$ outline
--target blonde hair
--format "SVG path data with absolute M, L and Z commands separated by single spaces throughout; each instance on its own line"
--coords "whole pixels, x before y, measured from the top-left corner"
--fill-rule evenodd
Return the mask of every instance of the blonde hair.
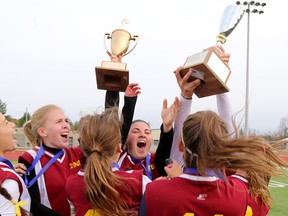
M 33 147 L 37 146 L 41 146 L 43 144 L 43 140 L 42 139 L 39 135 L 37 131 L 40 127 L 42 127 L 50 111 L 61 109 L 61 108 L 53 104 L 49 104 L 42 107 L 41 107 L 34 112 L 30 120 L 26 122 L 26 123 L 23 128 L 24 133 L 29 140 Z
M 117 108 L 108 108 L 101 114 L 88 115 L 81 118 L 79 125 L 79 133 L 80 145 L 84 153 L 87 157 L 85 168 L 84 180 L 85 180 L 87 190 L 86 195 L 93 208 L 101 215 L 125 215 L 129 214 L 127 207 L 122 201 L 119 193 L 115 188 L 115 186 L 124 186 L 123 181 L 118 176 L 114 174 L 111 168 L 111 158 L 114 154 L 118 146 L 121 142 L 121 123 L 118 117 Z
M 200 174 L 204 174 L 206 169 L 213 169 L 222 168 L 235 171 L 239 169 L 245 171 L 248 177 L 250 194 L 255 200 L 258 196 L 262 202 L 270 206 L 272 199 L 268 188 L 267 177 L 278 175 L 283 173 L 278 167 L 288 167 L 288 163 L 281 159 L 276 153 L 280 151 L 277 147 L 280 145 L 272 145 L 262 138 L 257 136 L 249 137 L 242 137 L 231 139 L 233 140 L 228 139 L 228 135 L 225 124 L 221 118 L 215 113 L 211 111 L 200 111 L 188 116 L 183 125 L 182 136 L 182 141 L 185 147 L 184 159 L 187 167 L 197 167 L 197 169 Z

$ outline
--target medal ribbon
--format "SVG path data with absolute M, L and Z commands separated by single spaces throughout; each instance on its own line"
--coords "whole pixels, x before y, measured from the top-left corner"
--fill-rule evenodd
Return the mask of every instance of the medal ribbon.
M 41 146 L 34 160 L 33 161 L 32 165 L 27 169 L 25 174 L 24 176 L 25 184 L 26 184 L 28 188 L 32 186 L 39 177 L 55 162 L 64 152 L 64 150 L 62 149 L 48 161 L 48 162 L 33 179 L 29 182 L 27 175 L 28 175 L 30 171 L 34 169 L 36 165 L 43 155 L 45 151 L 44 147 L 42 146 Z
M 0 158 L 0 162 L 4 162 L 6 164 L 13 170 L 14 170 L 14 168 L 12 164 L 8 159 L 1 157 Z

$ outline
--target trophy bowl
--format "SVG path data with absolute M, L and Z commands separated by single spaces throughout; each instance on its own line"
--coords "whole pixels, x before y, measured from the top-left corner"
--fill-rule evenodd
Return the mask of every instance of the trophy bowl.
M 109 33 L 105 34 L 107 37 L 107 39 L 111 39 L 111 53 L 116 56 L 124 56 L 128 54 L 127 51 L 129 47 L 130 43 L 130 40 L 136 40 L 130 36 L 132 35 L 127 31 L 123 29 L 116 29 L 111 33 L 111 37 Z M 136 45 L 129 51 L 130 52 L 133 50 Z M 108 51 L 107 47 L 106 50 Z M 105 44 L 106 46 L 106 43 Z

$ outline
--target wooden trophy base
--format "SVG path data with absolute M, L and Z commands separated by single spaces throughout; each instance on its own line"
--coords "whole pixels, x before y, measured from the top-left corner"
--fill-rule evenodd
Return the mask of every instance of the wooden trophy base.
M 202 83 L 194 90 L 194 94 L 196 94 L 198 98 L 229 92 L 229 88 L 225 85 L 228 80 L 232 70 L 223 62 L 218 54 L 214 51 L 213 47 L 202 52 L 189 56 L 186 61 L 180 73 L 182 77 L 189 71 L 189 68 L 192 68 L 192 74 L 188 81 L 192 81 L 196 79 L 201 79 Z
M 111 62 L 107 61 L 103 61 L 101 67 L 96 67 L 95 70 L 96 75 L 97 87 L 99 89 L 114 91 L 118 91 L 125 92 L 127 85 L 128 87 L 129 81 L 129 72 L 130 71 L 126 70 L 126 63 Z

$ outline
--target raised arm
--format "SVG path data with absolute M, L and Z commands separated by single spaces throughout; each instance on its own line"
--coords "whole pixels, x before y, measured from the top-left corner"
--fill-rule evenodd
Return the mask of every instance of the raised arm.
M 217 104 L 218 114 L 224 121 L 226 123 L 226 127 L 230 138 L 234 137 L 236 135 L 235 131 L 235 127 L 234 125 L 232 109 L 229 98 L 226 92 L 222 94 L 220 94 L 216 95 Z
M 227 130 L 230 137 L 231 138 L 236 136 L 236 129 L 234 123 L 233 117 L 232 108 L 228 95 L 228 93 L 222 93 L 224 94 L 220 94 L 216 95 L 217 104 L 218 114 L 221 118 L 225 121 Z M 224 48 L 221 46 L 217 46 L 218 48 L 218 53 L 223 61 L 229 66 L 230 54 L 225 52 Z
M 201 83 L 199 79 L 195 80 L 192 82 L 188 82 L 188 78 L 192 75 L 192 70 L 189 70 L 187 74 L 182 78 L 180 74 L 181 67 L 179 67 L 175 72 L 176 79 L 181 91 L 180 101 L 180 105 L 178 110 L 174 124 L 174 134 L 171 151 L 170 154 L 170 158 L 171 158 L 177 161 L 178 163 L 183 164 L 183 162 L 182 153 L 179 151 L 178 146 L 180 139 L 183 123 L 188 115 L 190 114 L 192 102 L 192 98 L 194 91 L 195 88 L 201 84 L 199 83 Z
M 123 123 L 121 131 L 122 129 L 122 148 L 123 148 L 127 138 L 128 133 L 130 129 L 133 119 L 135 108 L 137 100 L 137 96 L 141 93 L 141 88 L 140 88 L 138 83 L 130 83 L 127 87 L 125 91 L 124 100 L 124 105 L 122 111 L 122 115 Z
M 107 108 L 116 106 L 119 107 L 119 91 L 113 91 L 107 90 L 105 96 L 105 109 Z M 122 61 L 121 57 L 116 57 L 118 56 L 113 55 L 109 52 L 108 51 L 106 52 L 110 57 L 112 62 L 122 62 Z
M 164 169 L 165 165 L 165 159 L 169 158 L 173 139 L 173 124 L 177 114 L 177 111 L 179 107 L 179 102 L 180 104 L 178 97 L 176 97 L 172 105 L 168 108 L 168 104 L 167 99 L 163 99 L 163 105 L 161 115 L 163 123 L 162 124 L 160 128 L 161 130 L 159 142 L 158 146 L 156 150 L 156 153 L 154 161 L 156 167 L 161 177 L 162 176 L 166 176 L 166 173 Z

